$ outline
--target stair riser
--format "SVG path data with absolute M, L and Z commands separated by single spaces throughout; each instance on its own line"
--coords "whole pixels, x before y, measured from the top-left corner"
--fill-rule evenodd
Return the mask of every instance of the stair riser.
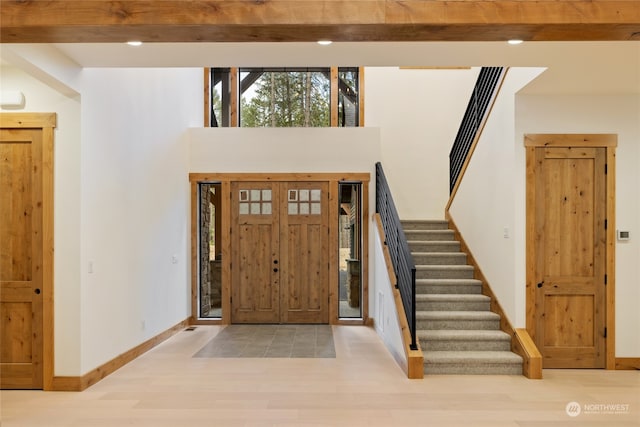
M 454 233 L 449 230 L 435 230 L 431 231 L 409 230 L 404 231 L 406 237 L 408 241 L 454 241 Z
M 410 230 L 448 230 L 448 222 L 444 221 L 413 221 L 407 220 L 405 221 L 401 221 L 402 226 L 405 231 Z
M 430 242 L 408 241 L 411 252 L 443 252 L 460 253 L 460 242 L 438 242 L 428 243 Z
M 500 330 L 500 323 L 499 319 L 493 320 L 469 320 L 465 319 L 461 320 L 436 320 L 416 319 L 416 326 L 418 330 Z
M 467 365 L 430 364 L 424 363 L 424 372 L 428 375 L 522 375 L 522 367 L 520 364 L 494 365 L 485 365 L 483 366 Z
M 466 254 L 462 253 L 440 254 L 426 254 L 412 253 L 413 260 L 416 265 L 467 265 L 467 258 Z
M 474 272 L 473 268 L 433 268 L 431 269 L 416 269 L 416 278 L 419 279 L 474 279 Z
M 419 311 L 490 311 L 490 303 L 481 301 L 465 301 L 463 302 L 455 301 L 437 302 L 427 301 L 418 301 L 415 308 Z
M 416 293 L 421 294 L 482 294 L 482 289 L 481 285 L 473 284 L 447 285 L 438 285 L 430 284 L 426 285 L 416 284 Z
M 510 351 L 510 342 L 503 340 L 482 341 L 472 340 L 467 341 L 461 340 L 436 340 L 420 339 L 420 346 L 423 351 Z

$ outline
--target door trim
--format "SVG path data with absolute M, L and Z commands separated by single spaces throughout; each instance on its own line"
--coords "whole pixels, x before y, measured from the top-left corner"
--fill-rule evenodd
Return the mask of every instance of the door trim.
M 617 145 L 617 134 L 525 134 L 524 141 L 526 152 L 526 324 L 527 330 L 532 337 L 536 336 L 535 301 L 535 235 L 535 211 L 533 207 L 535 203 L 535 149 L 539 147 L 600 147 L 606 149 L 606 156 L 607 172 L 605 176 L 606 198 L 606 214 L 607 224 L 605 248 L 605 273 L 607 277 L 607 283 L 605 293 L 605 326 L 607 330 L 607 337 L 605 341 L 606 369 L 614 370 L 616 365 L 615 358 L 615 228 L 615 152 Z
M 368 313 L 369 243 L 369 189 L 371 174 L 366 172 L 322 173 L 293 172 L 289 173 L 254 173 L 230 172 L 228 173 L 189 173 L 191 189 L 191 253 L 192 313 L 190 320 L 191 324 L 213 325 L 218 324 L 231 324 L 231 304 L 230 300 L 231 290 L 231 238 L 230 234 L 231 220 L 231 203 L 222 203 L 222 240 L 221 244 L 222 262 L 222 317 L 218 319 L 198 319 L 198 184 L 211 182 L 220 183 L 224 200 L 230 200 L 231 190 L 231 182 L 254 181 L 272 181 L 276 182 L 289 181 L 324 181 L 329 183 L 329 230 L 330 248 L 329 259 L 330 271 L 338 271 L 338 229 L 331 225 L 332 218 L 338 218 L 338 190 L 340 182 L 362 182 L 362 242 L 364 250 L 362 252 L 362 319 L 340 319 L 338 309 L 338 274 L 329 274 L 329 324 L 362 325 L 370 325 Z
M 0 113 L 0 129 L 42 129 L 42 222 L 42 270 L 43 320 L 43 346 L 42 350 L 43 370 L 43 390 L 53 390 L 54 366 L 54 306 L 53 302 L 54 284 L 53 280 L 54 258 L 54 225 L 53 221 L 54 199 L 53 150 L 54 130 L 57 117 L 55 113 Z

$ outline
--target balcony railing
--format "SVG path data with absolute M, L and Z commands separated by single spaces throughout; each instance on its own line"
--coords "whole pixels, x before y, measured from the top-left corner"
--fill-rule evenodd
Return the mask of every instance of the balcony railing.
M 450 192 L 453 192 L 460 173 L 470 150 L 480 130 L 492 101 L 496 93 L 500 83 L 506 70 L 504 67 L 483 67 L 480 72 L 450 153 Z

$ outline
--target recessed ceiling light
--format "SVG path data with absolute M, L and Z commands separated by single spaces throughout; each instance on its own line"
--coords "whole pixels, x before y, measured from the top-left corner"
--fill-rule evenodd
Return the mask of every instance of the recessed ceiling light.
M 523 42 L 523 40 L 519 39 L 510 39 L 512 40 L 508 40 L 508 44 L 512 45 L 516 45 L 524 43 Z
M 332 44 L 332 41 L 330 40 L 319 40 L 317 43 L 321 45 L 326 46 Z
M 133 41 L 128 41 L 127 44 L 131 46 L 141 46 L 143 43 L 140 41 L 135 40 Z

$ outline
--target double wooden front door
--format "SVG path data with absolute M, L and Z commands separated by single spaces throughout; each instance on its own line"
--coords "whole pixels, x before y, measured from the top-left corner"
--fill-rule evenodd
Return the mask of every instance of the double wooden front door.
M 589 147 L 537 147 L 531 149 L 529 162 L 534 176 L 533 205 L 528 209 L 534 209 L 534 255 L 532 261 L 534 272 L 532 280 L 535 316 L 534 333 L 535 341 L 544 358 L 544 368 L 605 368 L 605 336 L 606 242 L 605 219 L 606 211 L 605 148 Z
M 43 170 L 43 129 L 0 129 L 0 356 L 0 388 L 38 389 L 43 387 Z
M 328 207 L 328 183 L 323 182 L 232 182 L 231 231 L 232 323 L 328 323 L 329 244 Z

